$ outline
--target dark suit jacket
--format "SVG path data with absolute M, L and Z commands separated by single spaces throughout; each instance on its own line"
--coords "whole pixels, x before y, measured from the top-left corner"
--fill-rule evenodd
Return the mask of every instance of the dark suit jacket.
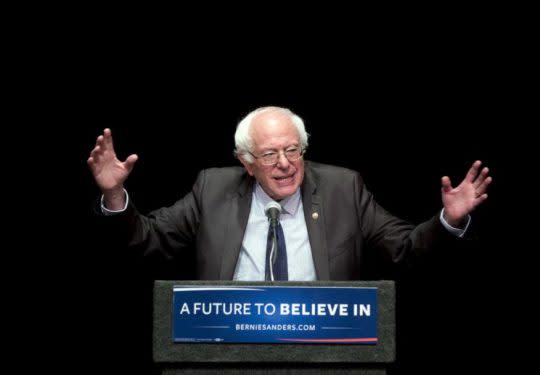
M 304 181 L 301 188 L 305 219 L 318 280 L 350 280 L 363 278 L 362 271 L 368 252 L 381 252 L 394 263 L 407 263 L 410 259 L 452 237 L 440 222 L 438 215 L 416 227 L 392 215 L 376 203 L 358 173 L 348 169 L 306 161 Z M 124 213 L 109 219 L 124 226 L 131 245 L 138 247 L 146 255 L 159 253 L 168 258 L 181 256 L 184 250 L 196 248 L 197 276 L 203 280 L 232 280 L 250 211 L 254 181 L 242 167 L 208 169 L 201 171 L 190 193 L 170 207 L 162 208 L 144 216 L 138 213 L 132 203 Z

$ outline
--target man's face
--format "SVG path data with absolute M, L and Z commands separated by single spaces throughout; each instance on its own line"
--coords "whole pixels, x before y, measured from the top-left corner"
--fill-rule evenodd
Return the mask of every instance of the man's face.
M 303 181 L 304 173 L 304 161 L 302 157 L 295 161 L 289 161 L 285 156 L 285 151 L 293 147 L 301 148 L 299 135 L 294 125 L 288 116 L 279 112 L 269 112 L 258 115 L 254 120 L 250 129 L 253 143 L 252 148 L 252 153 L 257 157 L 254 163 L 250 164 L 246 162 L 241 158 L 239 158 L 250 175 L 255 177 L 267 194 L 273 199 L 277 201 L 281 200 L 295 193 Z M 264 165 L 261 156 L 268 152 L 276 152 L 279 154 L 277 164 L 273 165 Z

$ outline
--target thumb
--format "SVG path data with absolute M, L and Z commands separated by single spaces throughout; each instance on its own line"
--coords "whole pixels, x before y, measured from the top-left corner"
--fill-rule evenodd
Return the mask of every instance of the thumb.
M 135 154 L 133 154 L 129 156 L 124 163 L 125 168 L 129 171 L 127 172 L 131 172 L 135 164 L 138 159 L 138 156 Z
M 445 176 L 441 178 L 442 191 L 446 193 L 448 192 L 452 189 L 451 182 L 450 178 L 447 176 Z

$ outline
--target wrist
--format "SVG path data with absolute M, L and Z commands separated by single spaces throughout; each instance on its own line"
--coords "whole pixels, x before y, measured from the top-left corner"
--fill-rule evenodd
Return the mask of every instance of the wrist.
M 112 210 L 118 210 L 122 209 L 125 205 L 125 191 L 122 185 L 118 188 L 116 188 L 105 191 L 103 191 L 103 202 L 106 208 Z
M 446 222 L 449 225 L 454 228 L 457 228 L 462 229 L 465 227 L 466 223 L 465 217 L 455 218 L 456 217 L 451 217 L 447 214 L 445 209 L 443 212 L 443 218 Z

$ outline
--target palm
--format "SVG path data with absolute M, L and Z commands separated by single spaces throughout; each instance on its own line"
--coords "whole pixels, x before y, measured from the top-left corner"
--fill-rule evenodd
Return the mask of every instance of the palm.
M 444 207 L 446 220 L 452 225 L 459 223 L 487 198 L 486 189 L 493 179 L 488 176 L 489 169 L 485 167 L 480 171 L 481 161 L 476 161 L 469 170 L 463 181 L 455 189 L 451 185 L 450 179 L 446 176 L 442 178 L 442 200 Z
M 88 160 L 88 163 L 96 182 L 100 189 L 104 192 L 116 189 L 121 188 L 129 175 L 137 158 L 137 155 L 131 155 L 123 162 L 117 158 L 114 150 L 111 133 L 109 129 L 105 129 L 104 134 L 99 136 L 97 139 L 95 148 L 92 151 Z
M 127 178 L 129 173 L 122 162 L 117 159 L 115 155 L 111 155 L 110 157 L 97 163 L 91 168 L 95 179 L 100 189 L 105 190 L 109 190 L 114 188 L 115 186 L 122 185 Z
M 475 193 L 475 189 L 473 185 L 465 181 L 464 181 L 458 186 L 448 191 L 443 190 L 442 195 L 443 204 L 445 208 L 447 215 L 451 217 L 464 217 L 475 208 L 475 201 L 476 197 Z

